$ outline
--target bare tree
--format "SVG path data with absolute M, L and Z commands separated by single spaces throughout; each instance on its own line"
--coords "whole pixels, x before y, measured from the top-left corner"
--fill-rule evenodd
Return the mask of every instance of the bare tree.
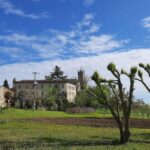
M 130 73 L 127 73 L 127 72 L 123 70 L 119 71 L 113 63 L 110 63 L 107 67 L 107 69 L 111 72 L 114 77 L 114 79 L 107 80 L 99 76 L 98 72 L 95 72 L 92 77 L 92 80 L 94 80 L 96 84 L 99 89 L 99 95 L 94 95 L 96 94 L 92 93 L 95 98 L 96 96 L 99 101 L 99 103 L 105 106 L 109 109 L 117 124 L 120 132 L 120 144 L 123 144 L 128 142 L 131 134 L 130 129 L 130 119 L 132 107 L 133 100 L 134 84 L 135 79 L 134 79 L 137 72 L 137 68 L 136 67 L 132 67 L 130 70 Z M 130 85 L 129 88 L 128 93 L 125 89 L 125 87 L 123 87 L 123 83 L 121 77 L 123 76 L 121 75 L 125 75 L 128 77 Z

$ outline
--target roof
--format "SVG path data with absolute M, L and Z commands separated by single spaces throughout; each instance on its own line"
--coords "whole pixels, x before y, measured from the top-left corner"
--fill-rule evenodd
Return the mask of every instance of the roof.
M 63 80 L 36 80 L 36 82 L 41 83 L 66 83 L 75 84 L 75 86 L 78 82 L 78 80 L 76 79 L 67 79 Z M 14 84 L 19 83 L 34 83 L 34 80 L 22 80 L 18 81 L 15 81 Z

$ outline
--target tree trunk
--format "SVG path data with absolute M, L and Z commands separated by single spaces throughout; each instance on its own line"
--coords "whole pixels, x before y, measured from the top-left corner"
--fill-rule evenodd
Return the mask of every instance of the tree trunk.
M 51 109 L 51 105 L 49 103 L 48 107 L 48 111 L 52 110 Z
M 121 132 L 120 135 L 120 144 L 124 144 L 128 142 L 130 137 L 130 131 L 123 131 L 125 132 Z
M 127 118 L 125 118 L 124 125 L 124 130 L 120 130 L 120 144 L 124 144 L 128 142 L 131 134 L 129 129 L 130 127 L 130 120 L 127 116 Z

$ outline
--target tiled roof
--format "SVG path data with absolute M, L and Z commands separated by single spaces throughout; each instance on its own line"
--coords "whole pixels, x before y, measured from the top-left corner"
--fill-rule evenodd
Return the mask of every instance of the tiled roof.
M 37 83 L 66 83 L 77 84 L 78 82 L 78 80 L 76 79 L 66 79 L 64 80 L 37 80 L 36 79 Z M 16 81 L 13 83 L 34 83 L 34 80 L 21 80 L 20 81 Z

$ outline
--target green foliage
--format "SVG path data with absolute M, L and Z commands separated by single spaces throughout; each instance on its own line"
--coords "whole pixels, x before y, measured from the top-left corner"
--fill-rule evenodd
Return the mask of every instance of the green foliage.
M 98 94 L 100 94 L 99 92 L 99 88 L 97 87 L 89 87 L 85 90 L 83 90 L 77 93 L 77 95 L 75 99 L 75 102 L 76 106 L 84 107 L 88 107 L 99 108 L 101 106 L 99 102 L 100 99 L 97 99 L 98 96 L 102 97 Z M 107 89 L 105 92 L 107 93 Z
M 141 70 L 138 70 L 138 76 L 141 78 L 139 79 L 143 79 L 143 74 Z
M 137 67 L 132 67 L 131 69 L 131 73 L 134 77 L 137 72 Z
M 100 79 L 99 73 L 96 71 L 95 71 L 91 78 L 93 80 L 97 83 L 99 82 L 99 77 Z
M 51 88 L 53 87 L 49 88 L 48 88 L 44 90 L 48 93 L 46 98 L 43 99 L 43 102 L 45 106 L 46 106 L 48 110 L 51 110 L 52 107 L 55 106 L 57 100 L 58 94 L 58 90 L 55 88 Z
M 150 118 L 150 105 L 146 104 L 143 104 L 143 105 L 139 107 L 139 110 L 142 116 L 143 119 L 146 115 L 147 118 Z
M 138 65 L 145 70 L 149 75 L 150 73 L 150 64 L 147 64 L 145 65 L 141 63 Z
M 145 65 L 142 63 L 141 63 L 138 65 L 142 68 L 145 68 Z
M 87 94 L 85 90 L 81 90 L 83 91 L 79 91 L 76 96 L 75 100 L 75 104 L 78 106 L 86 106 L 87 104 Z
M 53 69 L 53 73 L 52 71 L 50 75 L 48 78 L 51 80 L 55 80 L 66 79 L 67 77 L 68 76 L 64 76 L 64 73 L 59 66 L 55 66 L 54 71 Z
M 136 78 L 134 79 L 142 83 L 149 93 L 150 93 L 150 89 L 146 81 L 144 81 L 142 72 L 139 70 L 138 73 L 139 78 Z M 147 64 L 145 65 L 141 63 L 138 65 L 145 70 L 145 71 L 149 76 L 150 78 L 150 64 Z
M 92 106 L 92 98 L 91 100 L 89 96 L 88 95 L 88 94 L 86 90 L 81 90 L 83 91 L 78 92 L 76 98 L 75 99 L 75 103 L 76 105 L 81 107 L 85 106 L 88 107 Z
M 107 68 L 109 71 L 114 72 L 116 69 L 116 65 L 113 63 L 109 63 L 111 64 L 108 64 Z

